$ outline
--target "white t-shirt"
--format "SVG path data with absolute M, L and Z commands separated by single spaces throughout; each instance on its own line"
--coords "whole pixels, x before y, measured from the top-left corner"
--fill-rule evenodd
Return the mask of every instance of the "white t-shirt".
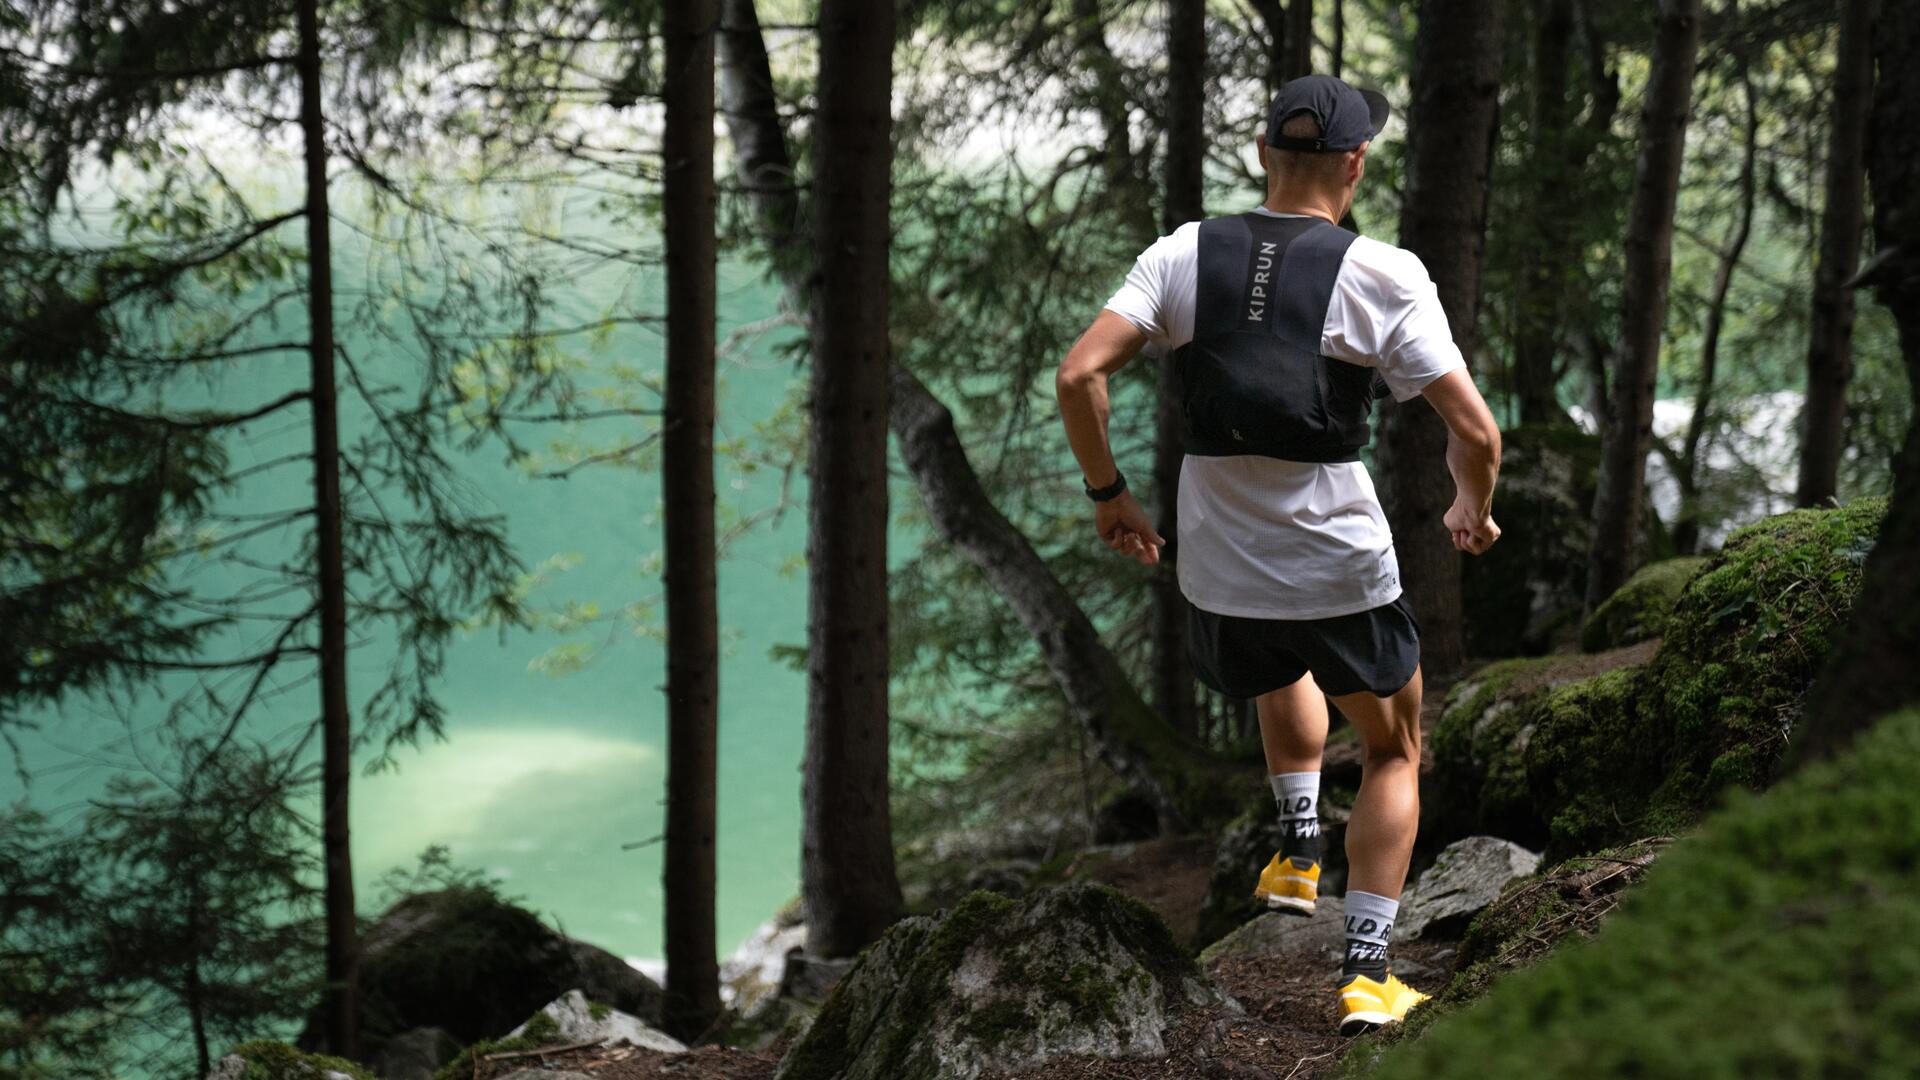
M 1392 537 L 1370 477 L 1362 463 L 1297 463 L 1259 455 L 1210 456 L 1185 455 L 1179 478 L 1177 578 L 1185 597 L 1200 609 L 1233 616 L 1292 620 L 1319 619 L 1363 611 L 1394 601 L 1401 591 Z M 1434 379 L 1464 365 L 1433 283 L 1417 255 L 1362 235 L 1347 250 L 1329 303 L 1319 351 L 1326 356 L 1378 369 L 1397 401 L 1410 400 Z M 1104 306 L 1127 318 L 1159 347 L 1171 350 L 1191 341 L 1196 298 L 1198 222 L 1191 222 L 1162 237 L 1138 257 L 1124 284 Z

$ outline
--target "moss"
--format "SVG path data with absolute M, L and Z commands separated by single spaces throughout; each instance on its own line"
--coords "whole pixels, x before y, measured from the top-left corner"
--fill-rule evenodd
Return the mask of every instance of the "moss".
M 360 1065 L 341 1058 L 304 1052 L 284 1043 L 266 1040 L 256 1040 L 237 1045 L 230 1052 L 243 1058 L 246 1063 L 243 1080 L 319 1080 L 329 1071 L 342 1073 L 356 1080 L 376 1080 L 373 1074 Z
M 1693 835 L 1675 844 L 1599 933 L 1501 981 L 1476 1003 L 1435 1021 L 1424 1035 L 1386 1052 L 1372 1076 L 1430 1079 L 1570 1072 L 1598 1076 L 1895 1076 L 1920 1074 L 1920 999 L 1911 991 L 1920 975 L 1920 867 L 1911 838 L 1920 831 L 1920 711 L 1909 711 L 1881 721 L 1842 758 L 1805 769 L 1764 795 L 1737 793 Z
M 1668 618 L 1685 587 L 1710 560 L 1698 556 L 1674 558 L 1648 564 L 1638 571 L 1597 609 L 1581 630 L 1581 647 L 1588 652 L 1599 652 L 1663 636 Z
M 604 1020 L 614 1011 L 611 1006 L 597 1001 L 590 1001 L 587 1006 L 590 1019 L 597 1021 Z
M 1535 848 L 1544 841 L 1544 831 L 1536 821 L 1526 780 L 1523 755 L 1528 739 L 1528 703 L 1545 690 L 1515 693 L 1516 685 L 1543 684 L 1557 662 L 1551 658 L 1505 660 L 1485 666 L 1455 686 L 1431 735 L 1435 767 L 1427 781 L 1436 789 L 1421 802 L 1426 816 L 1421 828 L 1423 837 L 1439 842 L 1479 833 L 1498 835 Z
M 1520 689 L 1549 681 L 1552 659 L 1494 664 L 1458 687 L 1433 734 L 1436 766 L 1424 835 L 1437 838 L 1485 831 L 1544 848 L 1553 860 L 1687 827 L 1729 789 L 1760 790 L 1772 782 L 1805 694 L 1858 590 L 1861 568 L 1884 512 L 1885 500 L 1862 500 L 1844 509 L 1793 511 L 1737 530 L 1720 553 L 1690 576 L 1663 627 L 1661 646 L 1649 662 L 1543 690 Z
M 560 1035 L 557 1021 L 549 1014 L 541 1010 L 535 1013 L 526 1021 L 524 1030 L 520 1035 L 478 1042 L 468 1046 L 457 1056 L 434 1073 L 434 1080 L 466 1080 L 475 1075 L 476 1061 L 488 1054 L 514 1052 L 537 1049 L 557 1043 Z
M 812 1026 L 781 1063 L 780 1080 L 819 1080 L 842 1075 L 856 1057 L 869 1067 L 861 1074 L 916 1080 L 935 1068 L 921 1052 L 927 1032 L 936 1026 L 936 1012 L 952 1000 L 951 979 L 970 952 L 990 949 L 995 985 L 1012 989 L 1014 996 L 998 996 L 957 1021 L 958 1031 L 977 1044 L 990 1049 L 1036 1033 L 1063 1015 L 1080 1024 L 1093 1017 L 1106 1024 L 1119 1024 L 1122 995 L 1159 983 L 1162 1005 L 1171 1011 L 1184 1003 L 1184 982 L 1199 973 L 1163 921 L 1142 903 L 1106 885 L 1083 884 L 1053 888 L 1019 902 L 983 890 L 971 894 L 936 923 L 921 918 L 898 924 L 862 956 L 828 996 Z M 1022 919 L 1040 919 L 1051 927 L 1085 926 L 1112 936 L 1143 968 L 1129 984 L 1068 953 L 1036 948 L 1018 929 Z M 878 960 L 884 965 L 872 974 L 864 969 Z
M 1665 831 L 1670 821 L 1649 819 L 1651 792 L 1665 781 L 1665 739 L 1658 715 L 1643 706 L 1651 674 L 1644 668 L 1623 668 L 1550 690 L 1528 713 L 1534 730 L 1527 746 L 1525 766 L 1531 800 L 1548 825 L 1548 853 L 1554 857 L 1589 852 L 1617 840 L 1623 831 L 1643 835 Z

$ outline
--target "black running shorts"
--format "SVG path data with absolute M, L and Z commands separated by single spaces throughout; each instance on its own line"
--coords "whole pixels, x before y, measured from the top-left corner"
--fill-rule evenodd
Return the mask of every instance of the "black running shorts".
M 1419 662 L 1418 627 L 1404 594 L 1390 603 L 1358 613 L 1313 620 L 1274 620 L 1218 614 L 1189 605 L 1190 653 L 1198 679 L 1231 699 L 1249 699 L 1291 684 L 1310 671 L 1323 692 L 1336 696 L 1367 690 L 1382 698 L 1393 695 L 1411 679 Z

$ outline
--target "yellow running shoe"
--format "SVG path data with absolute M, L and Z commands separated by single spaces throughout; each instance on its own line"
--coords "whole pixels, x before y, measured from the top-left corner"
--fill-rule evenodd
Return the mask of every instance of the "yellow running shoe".
M 1340 986 L 1341 1010 L 1339 1033 L 1343 1036 L 1359 1035 L 1385 1024 L 1399 1022 L 1409 1010 L 1431 996 L 1407 986 L 1389 971 L 1385 983 L 1376 981 L 1364 975 L 1354 975 Z
M 1315 910 L 1320 874 L 1319 862 L 1300 857 L 1284 857 L 1276 853 L 1262 872 L 1254 893 L 1255 898 L 1265 901 L 1268 907 L 1282 912 L 1311 916 Z

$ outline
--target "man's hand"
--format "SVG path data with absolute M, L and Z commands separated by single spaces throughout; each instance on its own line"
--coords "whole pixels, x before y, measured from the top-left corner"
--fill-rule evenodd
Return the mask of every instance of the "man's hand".
M 1444 524 L 1450 531 L 1453 543 L 1459 550 L 1472 554 L 1483 554 L 1500 537 L 1501 531 L 1492 518 L 1490 513 L 1467 507 L 1456 501 L 1446 512 L 1443 518 Z
M 1096 503 L 1096 529 L 1103 541 L 1113 550 L 1138 559 L 1144 565 L 1157 565 L 1165 542 L 1154 529 L 1144 510 L 1128 490 L 1114 498 Z

